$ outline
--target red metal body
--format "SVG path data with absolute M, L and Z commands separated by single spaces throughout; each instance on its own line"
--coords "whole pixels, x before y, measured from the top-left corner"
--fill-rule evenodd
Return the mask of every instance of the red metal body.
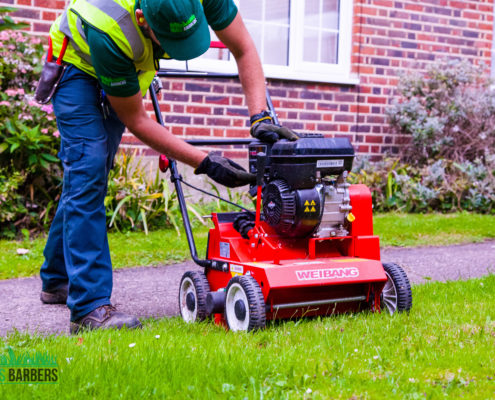
M 207 269 L 206 274 L 211 290 L 215 291 L 226 287 L 232 276 L 251 274 L 260 285 L 267 308 L 267 319 L 320 315 L 326 315 L 348 311 L 355 311 L 373 304 L 378 311 L 380 293 L 387 279 L 380 259 L 379 238 L 373 235 L 371 192 L 365 185 L 351 185 L 349 189 L 354 220 L 350 223 L 349 235 L 345 237 L 325 238 L 282 238 L 267 224 L 260 220 L 257 212 L 255 228 L 249 232 L 249 239 L 245 239 L 234 229 L 231 214 L 212 214 L 214 226 L 209 233 L 207 258 L 224 267 L 223 271 L 216 269 Z M 216 315 L 217 322 L 221 320 L 221 315 Z

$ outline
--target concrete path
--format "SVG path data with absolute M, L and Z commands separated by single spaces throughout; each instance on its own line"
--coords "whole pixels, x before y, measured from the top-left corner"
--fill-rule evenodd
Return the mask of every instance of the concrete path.
M 401 248 L 382 249 L 382 262 L 396 262 L 404 267 L 412 283 L 424 283 L 426 278 L 443 281 L 478 277 L 495 272 L 495 241 L 488 241 L 484 243 L 439 247 Z M 166 317 L 178 315 L 178 290 L 181 277 L 185 271 L 200 268 L 191 262 L 159 267 L 142 267 L 122 269 L 114 271 L 114 287 L 112 301 L 120 310 L 142 317 Z M 45 305 L 40 302 L 39 297 L 41 282 L 39 277 L 33 277 L 0 281 L 0 337 L 15 329 L 20 331 L 37 332 L 44 334 L 67 334 L 69 325 L 69 313 L 67 307 L 60 305 Z

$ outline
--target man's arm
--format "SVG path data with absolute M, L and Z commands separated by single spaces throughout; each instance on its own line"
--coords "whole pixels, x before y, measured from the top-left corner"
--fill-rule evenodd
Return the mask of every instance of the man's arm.
M 219 39 L 224 43 L 234 56 L 238 67 L 239 77 L 246 97 L 249 115 L 253 115 L 259 113 L 267 108 L 266 101 L 265 80 L 261 62 L 254 43 L 242 20 L 239 11 L 236 16 L 229 26 L 222 30 L 216 32 Z
M 185 163 L 195 168 L 195 174 L 205 174 L 218 183 L 230 187 L 236 187 L 255 182 L 256 176 L 247 172 L 240 166 L 231 160 L 212 154 L 208 155 L 176 137 L 167 129 L 150 118 L 144 109 L 141 95 L 140 91 L 133 96 L 125 97 L 119 97 L 107 95 L 112 106 L 121 120 L 134 135 L 152 148 L 174 159 Z
M 267 107 L 266 96 L 265 80 L 260 59 L 253 41 L 245 26 L 238 11 L 236 16 L 229 26 L 222 30 L 216 31 L 217 36 L 229 49 L 235 57 L 238 67 L 239 75 L 246 98 L 249 112 L 251 125 L 251 135 L 256 138 L 262 141 L 273 143 L 282 138 L 290 140 L 298 140 L 298 135 L 290 129 L 278 125 L 274 125 L 271 117 L 269 113 L 265 111 Z
M 144 109 L 142 97 L 140 91 L 134 95 L 129 97 L 119 97 L 107 95 L 112 106 L 119 118 L 133 134 L 146 144 L 157 151 L 174 159 L 185 163 L 195 168 L 197 168 L 207 155 L 207 154 L 173 135 L 169 130 L 150 118 Z

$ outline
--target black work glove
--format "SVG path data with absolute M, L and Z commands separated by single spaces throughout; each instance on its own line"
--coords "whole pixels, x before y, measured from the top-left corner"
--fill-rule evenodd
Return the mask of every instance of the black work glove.
M 266 111 L 261 112 L 261 113 L 254 115 L 250 118 L 251 128 L 251 135 L 256 138 L 264 142 L 274 143 L 280 139 L 284 138 L 293 141 L 297 140 L 299 137 L 295 132 L 288 128 L 279 126 L 274 124 L 270 114 Z
M 195 174 L 205 174 L 216 182 L 228 187 L 234 187 L 241 186 L 256 182 L 256 175 L 247 172 L 241 166 L 229 159 L 213 154 L 209 154 L 194 171 Z

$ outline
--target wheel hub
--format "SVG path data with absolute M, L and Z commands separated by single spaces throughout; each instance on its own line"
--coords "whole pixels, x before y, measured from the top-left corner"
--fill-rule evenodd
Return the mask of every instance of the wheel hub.
M 235 302 L 234 309 L 237 320 L 244 321 L 246 317 L 246 308 L 243 300 L 238 300 Z
M 192 312 L 193 311 L 194 311 L 196 304 L 196 300 L 194 295 L 192 292 L 188 292 L 186 296 L 186 305 L 188 310 Z

